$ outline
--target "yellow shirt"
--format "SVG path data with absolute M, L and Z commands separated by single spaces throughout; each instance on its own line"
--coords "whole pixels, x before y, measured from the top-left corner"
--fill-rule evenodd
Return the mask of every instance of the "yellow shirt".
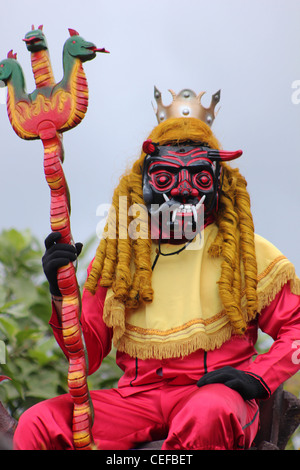
M 216 236 L 218 229 L 215 224 L 210 224 L 202 234 L 202 241 L 199 237 L 180 253 L 169 256 L 160 255 L 152 275 L 152 284 L 154 292 L 154 299 L 152 303 L 141 305 L 138 309 L 125 311 L 124 327 L 118 325 L 118 331 L 114 338 L 117 349 L 142 359 L 146 359 L 153 356 L 157 358 L 172 357 L 178 357 L 189 354 L 200 348 L 208 351 L 220 346 L 232 336 L 232 327 L 224 309 L 219 294 L 218 282 L 221 274 L 222 257 L 213 258 L 208 254 L 208 250 Z M 300 294 L 300 280 L 296 277 L 294 267 L 282 254 L 277 248 L 260 236 L 256 235 L 255 241 L 258 271 L 258 313 L 265 306 L 269 304 L 285 283 L 290 280 L 292 289 Z M 171 244 L 163 244 L 160 250 L 164 253 L 174 253 L 178 248 Z M 105 320 L 108 326 L 115 326 L 112 313 Z M 246 301 L 245 294 L 242 298 L 243 313 L 247 320 L 247 313 L 245 307 Z M 156 256 L 157 244 L 152 243 L 152 259 Z M 108 291 L 106 301 L 113 295 L 112 291 Z

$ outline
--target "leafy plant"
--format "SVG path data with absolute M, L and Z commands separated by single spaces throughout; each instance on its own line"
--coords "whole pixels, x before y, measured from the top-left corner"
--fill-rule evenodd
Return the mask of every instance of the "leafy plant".
M 6 359 L 4 364 L 0 364 L 0 375 L 8 376 L 12 380 L 1 383 L 0 390 L 0 400 L 16 420 L 25 409 L 42 400 L 67 392 L 67 374 L 68 366 L 67 361 L 57 344 L 48 323 L 51 315 L 51 302 L 48 285 L 42 270 L 41 259 L 44 251 L 40 243 L 29 231 L 19 232 L 13 229 L 3 231 L 0 235 L 0 341 L 4 342 Z M 119 375 L 119 371 L 113 363 L 112 357 L 108 357 L 99 371 L 88 379 L 90 388 L 103 388 L 115 385 Z M 85 255 L 90 247 L 92 241 L 88 241 L 80 259 L 81 271 L 78 277 L 84 279 L 86 266 Z

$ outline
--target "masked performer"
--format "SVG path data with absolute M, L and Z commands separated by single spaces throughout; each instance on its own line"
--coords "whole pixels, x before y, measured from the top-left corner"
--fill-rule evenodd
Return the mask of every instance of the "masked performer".
M 300 282 L 290 261 L 272 244 L 255 234 L 246 179 L 226 162 L 242 155 L 239 151 L 223 151 L 210 128 L 218 96 L 214 95 L 210 109 L 203 108 L 199 98 L 190 90 L 183 90 L 169 107 L 163 106 L 159 91 L 155 90 L 158 106 L 158 124 L 145 142 L 140 156 L 122 178 L 114 194 L 105 232 L 90 267 L 82 298 L 81 322 L 88 354 L 89 374 L 95 372 L 114 344 L 117 363 L 123 372 L 116 389 L 91 391 L 94 413 L 93 437 L 100 449 L 131 449 L 146 441 L 164 439 L 163 449 L 248 449 L 254 441 L 259 425 L 258 399 L 266 399 L 286 380 L 298 371 L 299 367 L 293 359 L 295 341 L 300 339 Z M 21 417 L 15 436 L 15 449 L 72 449 L 72 400 L 67 394 L 40 403 L 25 412 Z M 50 322 L 59 345 L 63 348 L 59 321 L 60 295 L 56 280 L 56 268 L 76 259 L 80 249 L 59 244 L 59 233 L 52 233 L 46 240 L 46 251 L 43 262 L 53 299 L 53 314 Z M 267 353 L 256 356 L 255 345 L 259 328 L 275 340 Z

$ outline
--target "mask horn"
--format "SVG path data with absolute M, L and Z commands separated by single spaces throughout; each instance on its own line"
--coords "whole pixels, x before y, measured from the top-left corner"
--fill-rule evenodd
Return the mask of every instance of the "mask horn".
M 147 139 L 146 142 L 145 140 L 142 147 L 144 152 L 148 155 L 154 155 L 158 154 L 159 150 L 158 148 L 158 144 L 154 143 L 151 139 Z
M 228 151 L 212 149 L 208 151 L 208 156 L 211 160 L 227 162 L 228 161 L 234 160 L 238 158 L 243 154 L 242 150 L 232 151 Z

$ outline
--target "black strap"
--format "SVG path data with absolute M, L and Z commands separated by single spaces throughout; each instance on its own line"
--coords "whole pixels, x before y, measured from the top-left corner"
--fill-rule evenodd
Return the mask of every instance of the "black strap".
M 170 256 L 181 253 L 181 252 L 185 250 L 189 244 L 193 241 L 195 237 L 190 240 L 182 247 L 178 250 L 174 252 L 170 253 L 163 253 L 161 250 L 161 234 L 160 232 L 159 241 L 159 247 L 156 256 L 152 265 L 152 271 L 153 271 L 156 264 L 160 255 L 165 256 Z

